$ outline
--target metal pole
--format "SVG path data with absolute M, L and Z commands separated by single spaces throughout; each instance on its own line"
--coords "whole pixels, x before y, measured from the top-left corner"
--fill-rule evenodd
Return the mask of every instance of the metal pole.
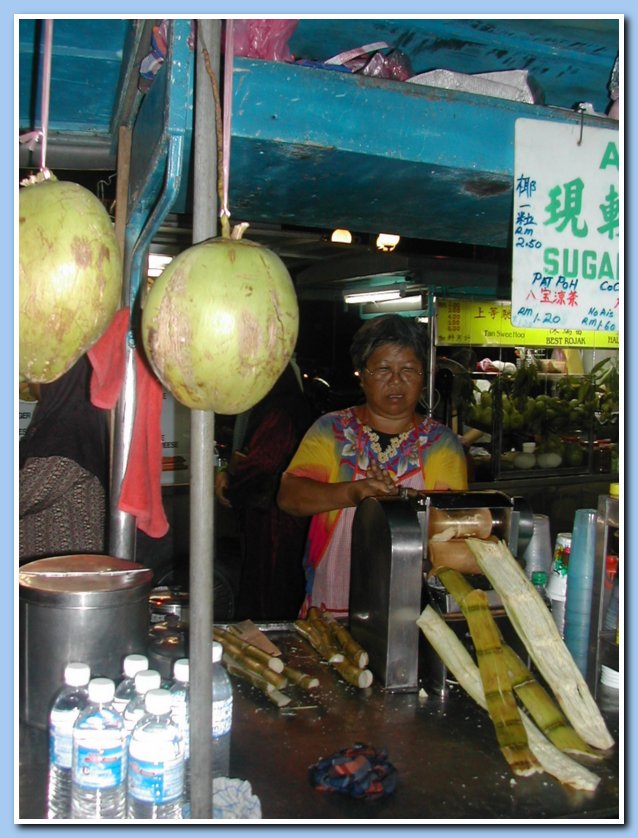
M 436 297 L 432 297 L 428 307 L 429 319 L 428 323 L 429 329 L 429 360 L 430 366 L 428 380 L 428 393 L 427 397 L 428 405 L 428 416 L 432 417 L 435 405 L 434 401 L 436 393 L 435 385 L 436 367 L 436 327 L 437 305 Z
M 212 671 L 211 640 L 213 618 L 214 506 L 214 454 L 215 416 L 213 412 L 193 410 L 191 416 L 190 555 L 190 606 L 189 651 L 191 677 L 190 741 L 191 819 L 208 819 L 212 818 L 212 761 L 211 757 Z M 213 88 L 204 62 L 203 49 L 208 50 L 212 72 L 219 78 L 221 33 L 221 20 L 197 20 L 196 86 L 195 95 L 193 243 L 201 241 L 216 235 L 218 208 L 216 190 L 217 173 L 216 122 Z

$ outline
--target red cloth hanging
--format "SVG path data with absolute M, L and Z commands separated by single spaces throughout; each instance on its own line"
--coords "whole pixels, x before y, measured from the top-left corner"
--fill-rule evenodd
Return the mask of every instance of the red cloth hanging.
M 163 399 L 163 388 L 137 347 L 135 353 L 136 385 L 135 414 L 130 448 L 125 472 L 120 490 L 118 509 L 136 516 L 137 527 L 151 537 L 159 538 L 166 534 L 169 526 L 164 510 L 161 491 L 162 450 L 161 427 L 161 415 Z M 87 353 L 93 367 L 90 390 L 92 404 L 105 409 L 112 409 L 119 398 L 124 381 L 126 365 L 126 339 L 130 315 L 128 307 L 116 313 L 108 329 Z

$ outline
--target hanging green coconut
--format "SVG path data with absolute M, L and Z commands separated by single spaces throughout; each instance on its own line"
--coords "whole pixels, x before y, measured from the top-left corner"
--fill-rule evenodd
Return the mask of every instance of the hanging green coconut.
M 281 259 L 267 248 L 248 240 L 220 237 L 196 244 L 177 256 L 154 283 L 144 304 L 142 323 L 143 344 L 148 358 L 159 379 L 178 401 L 191 409 L 210 410 L 229 415 L 240 413 L 256 404 L 272 387 L 289 361 L 296 343 L 299 320 L 297 298 L 291 278 Z
M 21 187 L 19 194 L 19 370 L 21 380 L 49 384 L 66 372 L 104 333 L 120 303 L 122 284 L 121 256 L 110 217 L 98 198 L 86 188 L 71 182 L 48 180 Z

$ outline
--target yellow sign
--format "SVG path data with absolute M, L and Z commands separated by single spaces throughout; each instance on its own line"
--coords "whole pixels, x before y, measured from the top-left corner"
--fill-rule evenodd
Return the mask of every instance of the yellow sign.
M 513 326 L 511 320 L 511 303 L 507 301 L 437 300 L 436 327 L 436 344 L 440 346 L 450 345 L 563 347 L 619 349 L 619 333 L 582 330 L 524 328 Z

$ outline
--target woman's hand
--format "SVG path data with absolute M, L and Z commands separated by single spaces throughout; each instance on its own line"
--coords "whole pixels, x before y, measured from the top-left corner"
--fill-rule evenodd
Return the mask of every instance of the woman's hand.
M 355 481 L 350 484 L 351 490 L 352 505 L 356 505 L 367 497 L 375 497 L 393 495 L 398 495 L 398 486 L 390 473 L 376 462 L 372 462 L 366 471 L 366 479 Z
M 230 508 L 232 505 L 226 494 L 229 484 L 229 473 L 225 470 L 217 473 L 215 477 L 214 490 L 215 496 L 220 504 L 225 507 Z

